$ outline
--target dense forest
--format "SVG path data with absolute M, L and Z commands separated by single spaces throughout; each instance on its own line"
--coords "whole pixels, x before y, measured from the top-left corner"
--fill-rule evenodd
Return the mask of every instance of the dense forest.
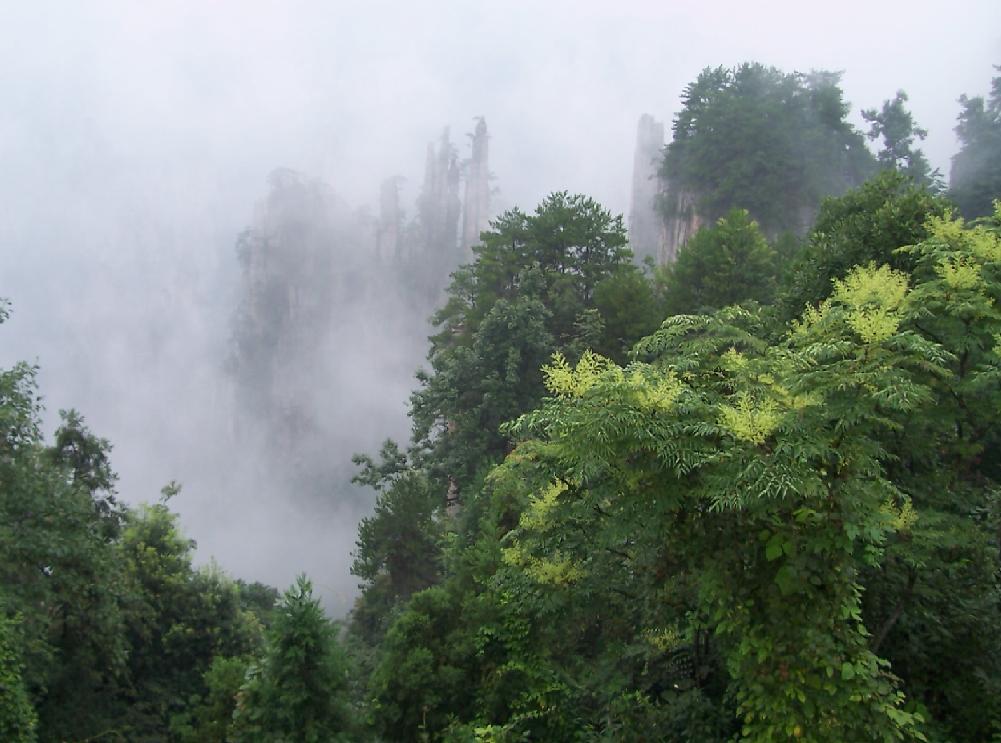
M 658 165 L 663 184 L 654 206 L 665 225 L 680 218 L 699 225 L 671 263 L 636 262 L 624 221 L 587 195 L 555 191 L 532 209 L 513 208 L 494 217 L 471 245 L 459 225 L 458 166 L 447 134 L 429 151 L 428 172 L 413 222 L 402 223 L 392 182 L 384 193 L 379 293 L 404 282 L 409 312 L 435 304 L 427 361 L 410 400 L 411 439 L 354 456 L 354 484 L 375 491 L 375 510 L 360 523 L 352 568 L 361 593 L 343 621 L 326 617 L 306 575 L 284 591 L 231 578 L 214 565 L 198 568 L 170 503 L 180 486 L 171 482 L 152 505 L 126 506 L 117 492 L 110 443 L 89 429 L 81 413 L 65 410 L 52 440 L 43 437 L 36 367 L 25 363 L 0 371 L 0 739 L 7 741 L 870 741 L 1001 741 L 1001 76 L 986 97 L 961 96 L 956 131 L 961 145 L 947 178 L 929 166 L 905 91 L 862 113 L 867 131 L 852 125 L 837 73 L 800 74 L 749 64 L 707 69 L 686 90 Z M 325 461 L 322 441 L 308 438 L 310 384 L 282 369 L 323 350 L 301 335 L 337 311 L 312 302 L 309 286 L 329 273 L 323 246 L 370 227 L 298 174 L 278 171 L 263 216 L 237 243 L 247 289 L 236 315 L 232 371 L 248 422 L 282 414 L 281 456 L 297 457 L 289 487 L 319 491 L 345 464 Z M 276 235 L 299 252 L 283 254 L 285 285 L 260 268 Z M 338 301 L 349 302 L 369 271 L 342 261 Z M 487 201 L 485 157 L 478 198 Z

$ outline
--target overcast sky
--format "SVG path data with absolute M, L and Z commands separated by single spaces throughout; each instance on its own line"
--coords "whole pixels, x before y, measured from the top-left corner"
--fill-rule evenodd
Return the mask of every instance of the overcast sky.
M 933 163 L 947 174 L 959 94 L 984 94 L 1001 56 L 1001 2 L 595 2 L 588 0 L 533 2 L 222 2 L 41 2 L 6 2 L 0 12 L 0 294 L 13 300 L 15 316 L 0 332 L 0 364 L 37 359 L 49 414 L 62 407 L 79 407 L 98 432 L 114 440 L 125 500 L 152 499 L 165 479 L 176 478 L 192 486 L 178 501 L 188 532 L 230 570 L 247 576 L 248 553 L 258 554 L 252 567 L 274 563 L 304 540 L 282 533 L 263 552 L 236 546 L 253 540 L 208 494 L 212 457 L 193 457 L 190 443 L 214 429 L 218 398 L 226 396 L 217 372 L 233 302 L 235 236 L 249 223 L 269 171 L 281 165 L 321 177 L 353 206 L 375 205 L 382 178 L 405 175 L 404 201 L 411 210 L 428 143 L 448 124 L 464 155 L 473 116 L 485 116 L 491 132 L 491 166 L 506 204 L 531 208 L 551 190 L 586 191 L 617 212 L 627 212 L 635 126 L 644 111 L 669 123 L 683 87 L 705 66 L 757 61 L 789 71 L 840 70 L 854 116 L 905 89 L 916 121 L 931 132 L 923 147 Z M 406 433 L 403 403 L 410 378 L 393 356 L 389 390 L 371 390 L 387 433 Z M 348 514 L 327 553 L 303 556 L 301 562 L 333 560 L 344 579 L 328 578 L 338 592 L 353 584 L 345 566 L 357 514 Z M 295 573 L 297 553 L 263 578 L 278 582 Z M 368 446 L 375 433 L 367 432 L 357 448 Z M 267 528 L 267 517 L 243 525 Z

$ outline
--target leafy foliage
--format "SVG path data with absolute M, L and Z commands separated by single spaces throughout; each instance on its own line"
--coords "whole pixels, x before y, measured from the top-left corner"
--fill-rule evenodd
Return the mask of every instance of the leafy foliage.
M 996 469 L 998 393 L 997 229 L 987 224 L 972 229 L 946 215 L 945 204 L 898 173 L 888 172 L 858 191 L 824 204 L 824 219 L 805 250 L 827 282 L 792 323 L 752 304 L 672 317 L 636 345 L 626 365 L 570 343 L 541 369 L 547 396 L 499 432 L 516 443 L 502 463 L 471 484 L 462 519 L 446 522 L 440 585 L 412 596 L 392 617 L 369 682 L 375 729 L 390 739 L 569 740 L 628 739 L 980 740 L 989 738 L 998 720 Z M 768 248 L 745 212 L 725 219 L 753 245 Z M 404 463 L 390 451 L 381 468 L 402 479 Z M 824 257 L 820 244 L 839 247 Z
M 904 91 L 898 91 L 894 99 L 885 101 L 880 111 L 874 109 L 864 110 L 861 115 L 871 125 L 867 135 L 870 140 L 882 139 L 883 145 L 877 156 L 880 165 L 885 168 L 894 169 L 904 174 L 919 184 L 932 187 L 936 186 L 939 176 L 937 172 L 933 173 L 927 159 L 921 150 L 913 147 L 915 139 L 923 140 L 927 135 L 927 131 L 915 125 L 911 114 L 905 107 L 908 97 Z
M 803 232 L 808 227 L 817 205 L 824 196 L 837 195 L 865 180 L 875 169 L 862 136 L 845 119 L 849 109 L 839 86 L 839 73 L 786 74 L 759 64 L 746 63 L 734 68 L 707 68 L 683 91 L 682 109 L 673 122 L 673 139 L 667 148 L 662 171 L 674 190 L 691 192 L 698 200 L 698 213 L 713 221 L 735 207 L 748 210 L 770 236 L 786 231 Z M 670 212 L 674 205 L 670 199 L 664 206 Z
M 687 314 L 752 301 L 767 303 L 773 300 L 775 278 L 777 274 L 776 255 L 746 210 L 733 209 L 712 226 L 703 228 L 681 248 L 675 262 L 662 268 L 666 310 L 670 314 Z
M 650 290 L 645 290 L 646 305 L 640 317 L 625 317 L 622 308 L 622 292 L 644 285 L 630 263 L 622 217 L 614 217 L 589 197 L 562 192 L 549 195 L 531 216 L 515 209 L 500 216 L 482 236 L 483 244 L 474 248 L 477 261 L 455 272 L 446 303 L 434 319 L 441 332 L 432 338 L 430 374 L 421 375 L 422 388 L 412 397 L 416 441 L 433 453 L 429 460 L 442 465 L 436 477 L 453 479 L 461 491 L 485 465 L 495 463 L 507 450 L 507 441 L 499 432 L 499 425 L 538 403 L 542 393 L 540 367 L 555 349 L 570 347 L 585 337 L 591 342 L 620 353 L 656 323 Z
M 950 195 L 966 218 L 989 216 L 993 212 L 992 201 L 1001 197 L 1001 75 L 992 79 L 991 91 L 988 97 L 962 95 L 959 100 L 961 110 L 955 130 L 962 146 L 960 152 L 953 157 L 950 178 Z
M 780 317 L 787 321 L 797 317 L 806 305 L 816 305 L 829 296 L 835 279 L 841 279 L 855 266 L 869 263 L 886 264 L 901 270 L 909 270 L 913 264 L 906 254 L 896 252 L 899 247 L 916 243 L 926 236 L 925 224 L 929 217 L 943 215 L 948 207 L 945 200 L 932 194 L 898 171 L 885 171 L 864 184 L 840 197 L 827 199 L 822 203 L 817 220 L 802 250 L 793 259 L 784 275 L 778 299 Z
M 0 655 L 4 675 L 4 739 L 32 739 L 33 729 L 41 740 L 100 738 L 111 740 L 165 740 L 181 738 L 188 729 L 189 710 L 205 691 L 202 675 L 215 657 L 252 653 L 260 643 L 260 624 L 251 612 L 242 608 L 239 588 L 214 569 L 195 571 L 191 565 L 192 543 L 182 537 L 165 503 L 127 510 L 117 502 L 107 441 L 91 434 L 78 412 L 64 412 L 52 448 L 45 445 L 40 432 L 40 399 L 35 388 L 35 367 L 19 364 L 0 373 Z
M 267 649 L 261 665 L 251 670 L 236 710 L 234 724 L 238 741 L 301 741 L 308 743 L 343 740 L 347 722 L 342 693 L 347 684 L 343 655 L 335 640 L 333 627 L 312 595 L 312 587 L 306 576 L 300 576 L 283 596 L 277 608 L 273 626 L 269 632 Z
M 366 590 L 364 603 L 356 607 L 354 627 L 371 641 L 380 636 L 384 629 L 382 621 L 391 606 L 434 583 L 438 577 L 439 528 L 433 517 L 440 500 L 432 494 L 426 476 L 409 469 L 390 474 L 375 474 L 376 465 L 366 457 L 356 457 L 355 462 L 365 464 L 363 472 L 356 480 L 372 484 L 380 491 L 373 514 L 363 519 L 360 525 L 352 573 L 365 581 Z M 393 442 L 386 442 L 382 450 L 383 461 L 381 467 L 383 473 L 390 467 L 405 465 L 405 459 Z
M 23 682 L 23 665 L 16 648 L 15 624 L 0 615 L 0 735 L 3 739 L 12 743 L 33 743 L 36 739 L 37 717 Z

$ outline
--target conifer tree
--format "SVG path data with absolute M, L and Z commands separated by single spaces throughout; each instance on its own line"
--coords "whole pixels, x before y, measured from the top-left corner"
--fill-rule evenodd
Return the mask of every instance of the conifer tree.
M 301 574 L 283 596 L 276 610 L 264 658 L 259 667 L 251 671 L 235 715 L 235 733 L 238 740 L 277 743 L 322 743 L 344 739 L 347 721 L 343 698 L 347 683 L 345 660 L 336 640 L 333 626 L 312 594 L 312 583 Z

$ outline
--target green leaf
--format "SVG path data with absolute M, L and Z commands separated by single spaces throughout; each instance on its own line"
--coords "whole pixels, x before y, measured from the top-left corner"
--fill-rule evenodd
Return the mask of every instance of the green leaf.
M 785 543 L 784 538 L 778 534 L 774 534 L 768 541 L 765 549 L 767 561 L 773 561 L 782 556 Z

